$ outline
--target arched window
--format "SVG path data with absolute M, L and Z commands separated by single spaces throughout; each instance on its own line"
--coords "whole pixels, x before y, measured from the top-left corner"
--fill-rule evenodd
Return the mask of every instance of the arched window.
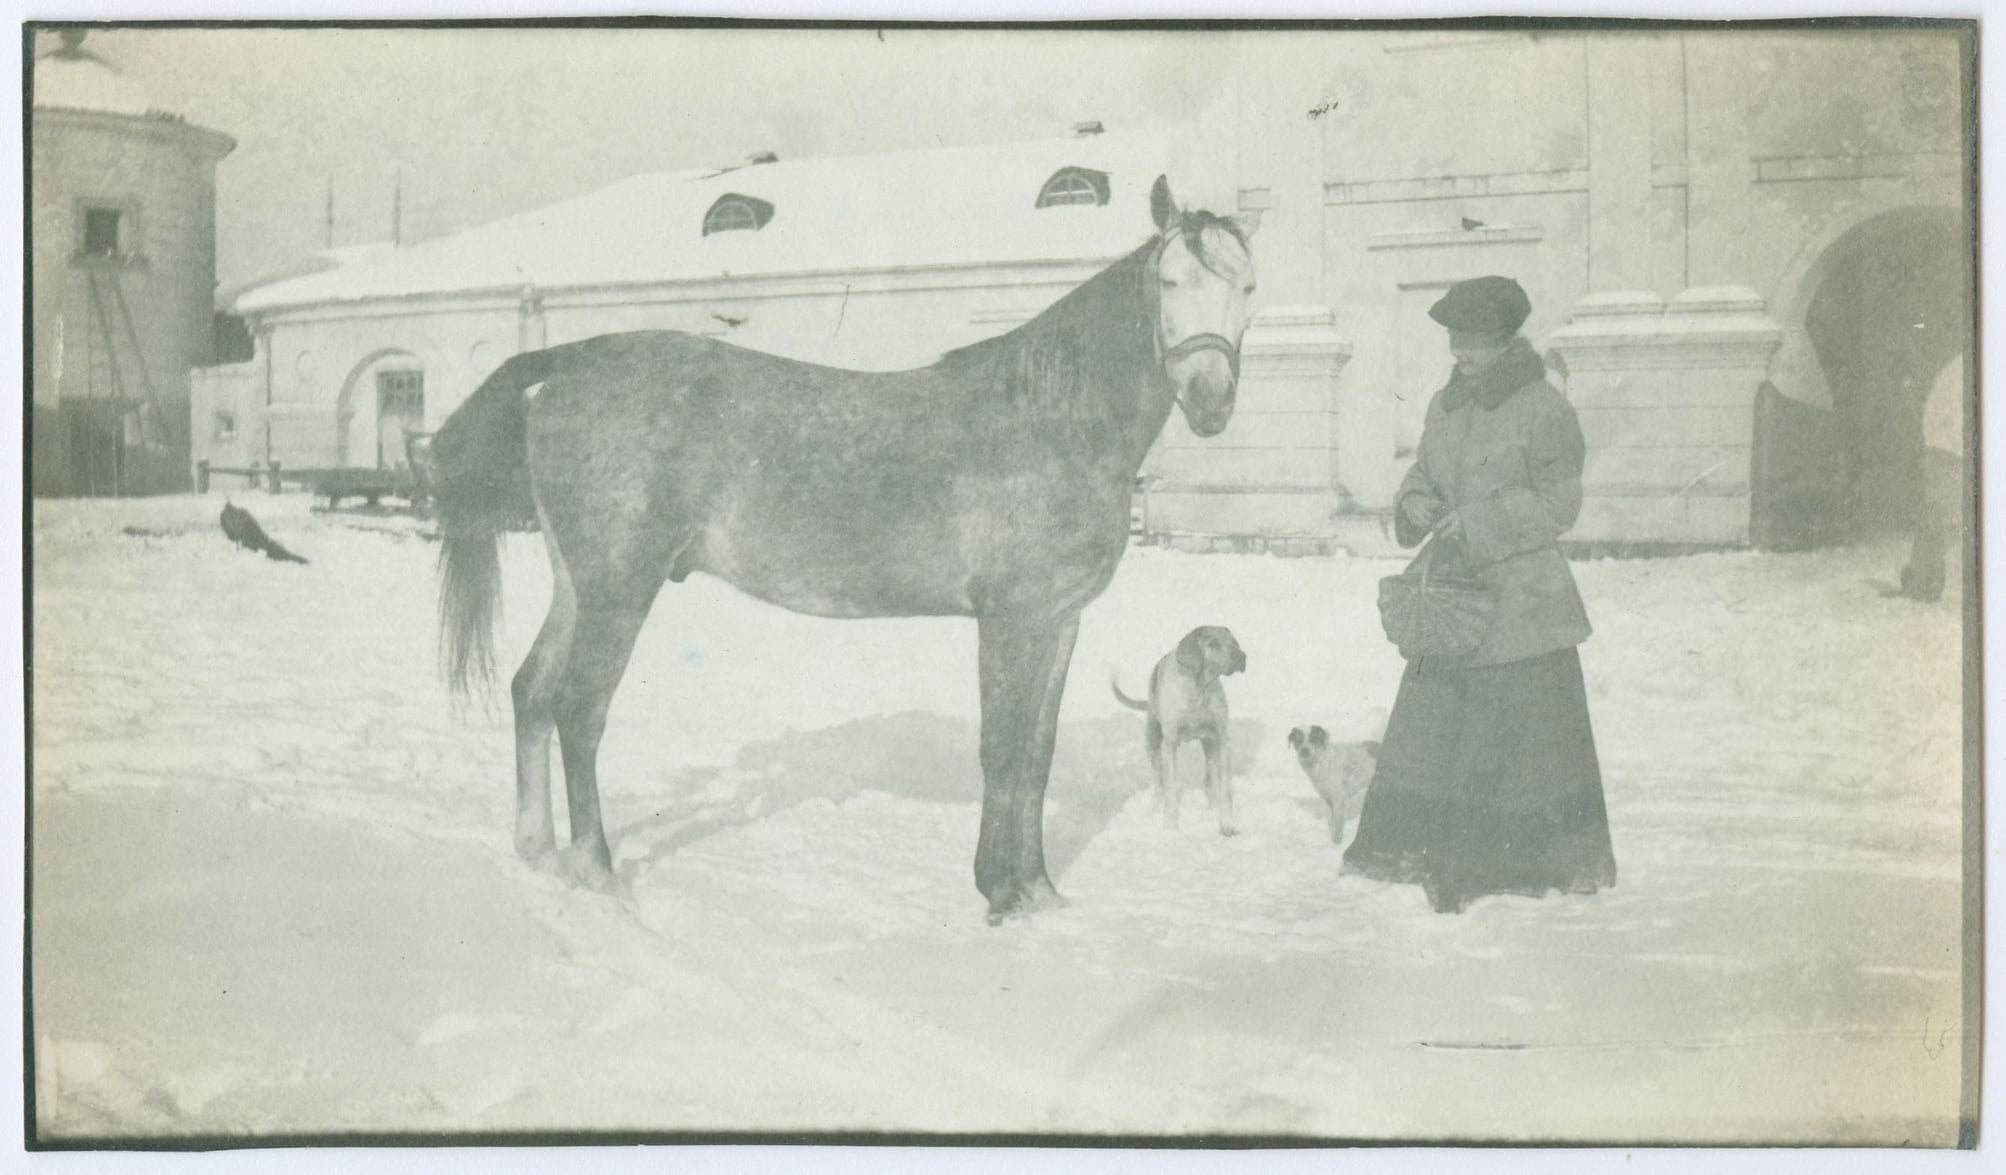
M 755 231 L 763 227 L 772 217 L 774 209 L 770 203 L 756 198 L 737 194 L 726 194 L 718 199 L 706 213 L 702 229 L 703 235 L 732 231 Z
M 1040 208 L 1070 205 L 1106 205 L 1110 199 L 1107 173 L 1076 167 L 1066 167 L 1053 174 L 1041 188 L 1035 205 Z

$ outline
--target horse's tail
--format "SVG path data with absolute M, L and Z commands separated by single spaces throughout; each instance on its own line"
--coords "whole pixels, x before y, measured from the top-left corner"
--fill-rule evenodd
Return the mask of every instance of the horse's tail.
M 522 353 L 506 361 L 457 409 L 434 437 L 431 453 L 441 539 L 439 612 L 444 666 L 453 693 L 463 697 L 476 680 L 485 688 L 492 682 L 494 666 L 492 627 L 501 592 L 498 540 L 508 525 L 534 516 L 526 448 L 528 388 L 545 379 L 551 364 L 548 351 Z
M 1122 690 L 1118 682 L 1118 673 L 1110 673 L 1110 687 L 1116 699 L 1125 706 L 1138 711 L 1147 712 L 1148 704 L 1144 701 L 1140 701 L 1127 696 Z

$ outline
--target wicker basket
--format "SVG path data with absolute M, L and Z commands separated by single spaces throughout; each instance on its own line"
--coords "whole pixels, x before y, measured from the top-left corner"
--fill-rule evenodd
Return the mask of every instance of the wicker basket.
M 1481 581 L 1469 577 L 1433 573 L 1432 542 L 1402 574 L 1383 578 L 1380 583 L 1379 604 L 1384 631 L 1406 659 L 1463 656 L 1474 652 L 1488 633 L 1495 607 L 1495 593 Z

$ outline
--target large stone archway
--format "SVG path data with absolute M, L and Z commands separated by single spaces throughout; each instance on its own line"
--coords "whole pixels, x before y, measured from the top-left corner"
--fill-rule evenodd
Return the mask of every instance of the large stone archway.
M 1758 521 L 1758 532 L 1773 532 L 1771 546 L 1868 538 L 1907 526 L 1920 500 L 1922 407 L 1930 387 L 1953 362 L 1970 353 L 1973 339 L 1972 242 L 1965 220 L 1954 208 L 1919 206 L 1880 211 L 1822 239 L 1784 285 L 1786 344 L 1771 366 L 1771 384 L 1788 402 L 1809 405 L 1775 417 L 1774 447 L 1792 455 L 1775 469 L 1776 500 L 1805 525 L 1788 525 L 1785 518 Z
M 1955 218 L 1930 210 L 1905 210 L 1874 217 L 1834 244 L 1834 257 L 1807 304 L 1804 324 L 1827 384 L 1848 463 L 1848 520 L 1854 535 L 1871 535 L 1908 524 L 1920 495 L 1922 403 L 1939 372 L 1969 349 L 1972 327 L 1969 239 Z

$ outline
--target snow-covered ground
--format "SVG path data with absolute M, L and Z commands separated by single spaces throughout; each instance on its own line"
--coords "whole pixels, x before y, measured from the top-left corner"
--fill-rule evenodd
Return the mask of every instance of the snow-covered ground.
M 1583 650 L 1622 881 L 1598 897 L 1482 900 L 1460 918 L 1433 915 L 1418 890 L 1346 877 L 1284 738 L 1293 725 L 1318 721 L 1346 740 L 1375 735 L 1400 669 L 1377 629 L 1374 583 L 1397 562 L 1132 553 L 1081 629 L 1050 792 L 1047 851 L 1069 909 L 991 929 L 970 875 L 978 799 L 973 626 L 965 621 L 824 622 L 773 610 L 704 578 L 664 590 L 613 711 L 600 771 L 627 901 L 579 891 L 511 852 L 511 744 L 504 706 L 455 714 L 435 671 L 433 545 L 410 520 L 310 513 L 304 496 L 239 495 L 309 566 L 276 564 L 232 549 L 214 525 L 222 497 L 34 504 L 32 944 L 36 1111 L 43 1137 L 557 1130 L 1035 1132 L 1536 1140 L 1953 1143 L 1962 1070 L 1961 877 L 1959 602 L 1923 607 L 1877 594 L 1901 557 L 1892 547 L 1792 556 L 1736 554 L 1576 565 L 1598 634 Z M 1220 838 L 1193 783 L 1177 832 L 1154 815 L 1138 716 L 1117 707 L 1105 684 L 1116 667 L 1129 691 L 1185 630 L 1201 622 L 1230 625 L 1249 654 L 1249 672 L 1231 679 L 1243 835 Z M 509 542 L 503 662 L 511 670 L 541 617 L 549 586 L 540 542 Z

